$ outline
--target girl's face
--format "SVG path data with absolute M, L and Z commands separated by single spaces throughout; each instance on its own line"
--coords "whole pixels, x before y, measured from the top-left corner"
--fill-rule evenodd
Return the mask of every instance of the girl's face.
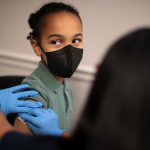
M 82 36 L 83 31 L 82 24 L 79 18 L 75 15 L 71 13 L 65 12 L 59 12 L 51 14 L 47 16 L 46 16 L 42 23 L 41 27 L 40 36 L 40 45 L 44 50 L 45 52 L 49 52 L 56 51 L 60 49 L 69 44 L 77 48 L 83 48 L 83 34 Z M 44 53 L 40 50 L 41 51 L 41 55 L 45 62 L 47 63 L 46 57 Z

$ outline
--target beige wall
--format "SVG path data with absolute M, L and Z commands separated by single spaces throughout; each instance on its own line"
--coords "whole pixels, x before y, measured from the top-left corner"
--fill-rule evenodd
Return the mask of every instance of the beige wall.
M 95 67 L 102 58 L 112 41 L 117 38 L 124 33 L 138 27 L 143 26 L 150 26 L 150 0 L 71 0 L 65 0 L 65 2 L 72 4 L 79 9 L 84 26 L 84 37 L 85 41 L 84 58 L 75 75 L 70 81 L 75 91 L 76 103 L 75 105 L 76 115 L 77 116 L 82 105 L 87 96 L 93 77 L 94 77 Z M 0 0 L 0 71 L 1 69 L 0 75 L 13 74 L 17 74 L 28 75 L 37 66 L 38 58 L 34 54 L 30 46 L 29 41 L 26 40 L 26 36 L 30 31 L 27 21 L 29 14 L 33 12 L 46 2 L 49 0 Z
M 64 1 L 72 4 L 78 8 L 80 12 L 84 24 L 85 46 L 84 58 L 81 65 L 89 69 L 93 68 L 97 63 L 102 56 L 109 44 L 117 37 L 121 34 L 136 27 L 146 25 L 150 25 L 150 0 L 71 0 L 64 0 Z M 11 53 L 22 54 L 29 55 L 35 58 L 37 58 L 32 51 L 28 41 L 26 39 L 27 35 L 30 30 L 28 26 L 27 20 L 30 13 L 33 12 L 46 2 L 49 0 L 0 0 L 0 34 L 1 32 L 0 41 L 0 51 L 7 51 Z

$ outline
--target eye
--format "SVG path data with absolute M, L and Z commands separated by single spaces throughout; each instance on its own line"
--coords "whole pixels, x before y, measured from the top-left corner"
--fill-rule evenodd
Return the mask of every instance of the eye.
M 73 39 L 72 42 L 73 44 L 77 44 L 81 42 L 83 40 L 79 39 Z
M 60 40 L 52 40 L 50 43 L 54 45 L 61 45 L 62 43 L 62 41 Z

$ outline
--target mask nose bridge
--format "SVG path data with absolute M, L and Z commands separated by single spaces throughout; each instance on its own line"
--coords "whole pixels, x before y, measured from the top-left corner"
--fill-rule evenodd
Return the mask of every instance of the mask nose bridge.
M 73 44 L 69 43 L 65 44 L 66 45 L 62 48 L 67 47 L 74 47 Z

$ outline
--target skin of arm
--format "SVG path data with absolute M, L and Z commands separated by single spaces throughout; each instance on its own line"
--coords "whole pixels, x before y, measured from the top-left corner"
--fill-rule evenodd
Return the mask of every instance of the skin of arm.
M 11 131 L 15 131 L 15 129 L 11 126 L 2 112 L 0 112 L 0 138 L 1 138 L 7 133 Z
M 31 130 L 27 125 L 27 124 L 22 121 L 18 118 L 16 118 L 15 121 L 14 126 L 15 130 L 21 133 L 27 134 L 28 135 L 32 135 L 33 134 Z M 70 132 L 65 132 L 60 136 L 63 138 L 69 138 L 71 136 Z
M 69 138 L 71 136 L 70 132 L 65 132 L 60 136 L 63 138 Z
M 16 119 L 15 117 L 14 126 L 15 130 L 16 130 L 21 133 L 27 134 L 28 135 L 32 135 L 33 134 L 31 130 L 28 126 L 24 121 L 19 118 L 21 117 L 17 117 Z M 30 97 L 30 99 L 28 96 L 28 100 L 35 101 L 34 98 Z
M 17 131 L 21 133 L 31 135 L 33 134 L 31 130 L 29 128 L 26 123 L 25 123 L 18 118 L 15 119 L 14 126 L 11 126 L 9 122 L 8 122 L 6 118 L 2 112 L 0 112 L 0 138 L 4 136 L 7 132 L 13 131 Z M 70 132 L 65 132 L 59 137 L 65 138 L 69 138 L 71 136 Z
M 14 122 L 14 126 L 15 130 L 21 133 L 27 134 L 28 135 L 32 135 L 33 134 L 31 130 L 25 122 L 21 120 L 17 117 Z

